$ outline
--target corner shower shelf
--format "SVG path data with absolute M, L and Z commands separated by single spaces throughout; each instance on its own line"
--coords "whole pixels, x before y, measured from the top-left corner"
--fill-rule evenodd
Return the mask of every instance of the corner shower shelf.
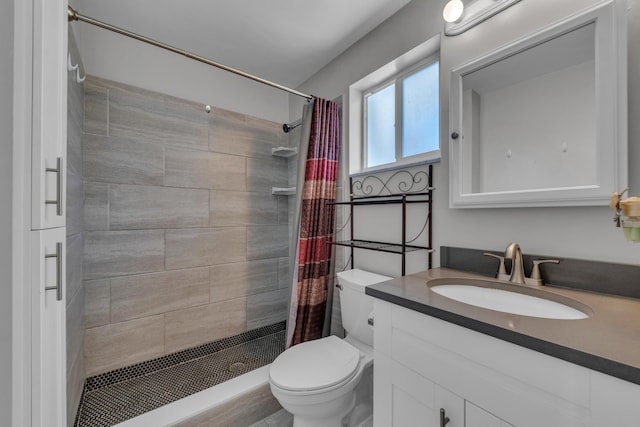
M 350 209 L 350 230 L 351 240 L 330 242 L 335 246 L 350 247 L 351 268 L 354 268 L 354 248 L 397 254 L 401 255 L 401 266 L 402 276 L 406 275 L 406 253 L 422 250 L 427 251 L 427 268 L 432 269 L 432 255 L 434 251 L 432 247 L 432 219 L 433 165 L 428 165 L 428 172 L 420 171 L 414 173 L 405 170 L 397 171 L 384 181 L 375 175 L 350 177 L 350 200 L 345 202 L 333 202 L 332 205 L 347 205 Z M 398 204 L 402 206 L 401 218 L 402 224 L 401 243 L 354 239 L 354 206 L 390 205 L 388 204 Z M 406 206 L 410 204 L 426 204 L 428 210 L 425 227 L 428 242 L 426 246 L 407 244 L 406 228 L 407 214 Z M 389 188 L 395 185 L 400 192 L 394 192 Z M 371 182 L 380 187 L 376 192 Z
M 297 147 L 289 147 L 281 146 L 272 148 L 272 155 L 276 157 L 287 158 L 291 158 L 295 156 L 298 152 Z M 296 187 L 272 187 L 272 195 L 279 195 L 288 196 L 296 194 Z
M 275 195 L 282 195 L 286 196 L 295 195 L 296 193 L 296 187 L 272 187 L 272 194 Z
M 272 148 L 272 155 L 277 157 L 281 157 L 288 158 L 297 155 L 297 148 L 295 147 L 289 147 L 279 146 L 281 147 Z

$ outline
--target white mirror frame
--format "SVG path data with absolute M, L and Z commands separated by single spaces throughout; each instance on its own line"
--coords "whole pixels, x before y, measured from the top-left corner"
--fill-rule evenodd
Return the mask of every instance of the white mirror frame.
M 627 89 L 626 0 L 607 0 L 595 6 L 499 48 L 487 54 L 451 69 L 449 146 L 450 150 L 449 172 L 450 178 L 450 208 L 534 207 L 551 206 L 588 206 L 607 205 L 613 191 L 620 191 L 626 187 L 628 178 L 627 141 Z M 463 134 L 463 76 L 474 71 L 576 28 L 592 22 L 596 24 L 595 36 L 596 114 L 597 183 L 593 185 L 480 193 L 464 193 L 462 188 L 469 188 L 470 173 L 463 168 L 469 163 L 461 146 L 462 138 L 453 139 L 453 133 Z

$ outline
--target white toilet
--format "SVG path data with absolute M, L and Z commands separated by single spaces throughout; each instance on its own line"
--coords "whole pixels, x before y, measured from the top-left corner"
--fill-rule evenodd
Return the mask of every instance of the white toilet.
M 278 356 L 270 367 L 269 380 L 272 393 L 283 407 L 294 416 L 294 427 L 325 427 L 360 426 L 363 418 L 370 417 L 372 408 L 371 393 L 373 354 L 373 331 L 368 322 L 373 310 L 373 298 L 365 294 L 365 286 L 392 279 L 385 276 L 357 269 L 337 273 L 340 292 L 341 313 L 343 326 L 347 333 L 347 337 L 342 339 L 332 336 L 299 344 L 288 349 Z M 363 385 L 358 387 L 362 379 Z

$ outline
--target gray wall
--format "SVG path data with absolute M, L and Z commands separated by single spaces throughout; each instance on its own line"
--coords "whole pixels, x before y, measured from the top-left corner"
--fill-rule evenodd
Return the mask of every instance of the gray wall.
M 85 361 L 87 377 L 284 320 L 288 293 L 288 197 L 271 195 L 271 186 L 287 187 L 288 178 L 287 159 L 271 156 L 271 148 L 289 143 L 279 124 L 216 108 L 208 115 L 201 104 L 90 76 L 85 85 L 85 112 L 83 145 L 84 211 L 84 269 L 86 310 Z
M 84 371 L 84 292 L 82 268 L 83 264 L 83 202 L 82 153 L 82 139 L 84 108 L 84 85 L 76 81 L 76 72 L 68 72 L 67 129 L 67 189 L 66 224 L 67 262 L 66 313 L 67 393 L 67 418 L 69 427 L 73 425 L 81 396 L 85 378 Z M 73 33 L 70 27 L 69 34 L 69 51 L 74 65 L 80 63 L 81 71 L 83 68 Z
M 228 110 L 241 112 L 253 116 L 282 123 L 288 120 L 288 97 L 287 93 L 167 51 L 85 24 L 75 23 L 73 28 L 79 28 L 80 49 L 88 74 L 206 104 L 210 104 Z M 189 76 L 186 78 L 177 78 L 177 76 Z
M 12 304 L 12 235 L 12 174 L 13 112 L 13 15 L 13 2 L 9 1 L 4 4 L 3 12 L 0 16 L 0 58 L 4 58 L 0 63 L 0 197 L 3 201 L 0 205 L 0 276 L 2 281 L 0 285 L 0 395 L 0 425 L 11 426 L 12 384 L 12 366 L 11 362 L 12 354 Z
M 441 83 L 442 162 L 435 166 L 434 241 L 436 249 L 442 245 L 503 250 L 510 241 L 520 242 L 524 252 L 627 263 L 638 263 L 640 259 L 640 246 L 627 244 L 621 230 L 614 228 L 611 221 L 612 213 L 608 207 L 503 209 L 450 209 L 448 199 L 448 117 L 449 69 L 454 66 L 589 5 L 596 1 L 570 0 L 559 2 L 553 0 L 523 1 L 493 18 L 457 37 L 443 37 L 441 49 L 442 78 Z M 445 0 L 414 0 L 396 14 L 357 43 L 298 88 L 306 93 L 316 93 L 330 99 L 343 93 L 348 114 L 348 86 L 443 30 L 442 11 Z M 629 77 L 629 155 L 631 194 L 640 194 L 640 170 L 632 166 L 640 160 L 640 123 L 637 119 L 640 111 L 640 0 L 629 0 Z M 378 263 L 378 272 L 392 274 L 394 261 L 389 259 L 386 265 Z M 291 117 L 299 116 L 300 102 L 291 97 Z

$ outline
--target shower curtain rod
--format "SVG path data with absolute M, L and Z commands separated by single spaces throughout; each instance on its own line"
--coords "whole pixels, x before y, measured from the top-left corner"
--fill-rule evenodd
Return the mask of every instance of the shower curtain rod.
M 316 98 L 312 95 L 309 95 L 268 80 L 253 75 L 231 67 L 216 62 L 203 57 L 158 41 L 146 37 L 97 20 L 83 15 L 68 5 L 68 21 L 80 21 L 135 39 L 172 52 L 180 54 L 189 58 L 221 69 L 241 76 L 292 94 L 310 100 Z

